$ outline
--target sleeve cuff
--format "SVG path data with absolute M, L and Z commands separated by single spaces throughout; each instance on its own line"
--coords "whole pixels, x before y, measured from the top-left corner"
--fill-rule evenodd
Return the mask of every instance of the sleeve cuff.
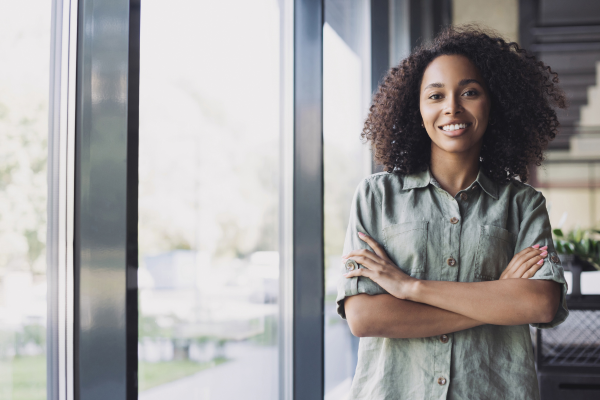
M 551 280 L 561 284 L 562 288 L 559 306 L 553 320 L 547 323 L 535 323 L 529 324 L 533 327 L 541 329 L 549 329 L 557 326 L 566 320 L 569 314 L 566 298 L 568 288 L 565 280 L 562 266 L 560 265 L 560 261 L 554 262 L 554 259 L 558 260 L 558 258 L 554 252 L 552 252 L 547 259 L 550 268 L 538 271 L 531 279 L 547 280 Z
M 365 277 L 357 277 L 347 278 L 341 275 L 338 281 L 338 291 L 336 300 L 337 306 L 337 313 L 344 319 L 346 319 L 344 304 L 345 298 L 351 296 L 364 293 L 372 295 L 389 293 L 370 279 Z M 357 264 L 359 268 L 365 268 L 361 265 Z

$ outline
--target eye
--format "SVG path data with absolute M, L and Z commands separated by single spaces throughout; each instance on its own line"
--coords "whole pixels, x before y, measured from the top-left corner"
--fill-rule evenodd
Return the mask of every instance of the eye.
M 442 96 L 439 94 L 433 94 L 429 96 L 429 99 L 436 100 L 441 99 Z
M 471 89 L 472 90 L 469 90 L 463 93 L 463 95 L 470 96 L 475 96 L 479 93 L 475 90 Z

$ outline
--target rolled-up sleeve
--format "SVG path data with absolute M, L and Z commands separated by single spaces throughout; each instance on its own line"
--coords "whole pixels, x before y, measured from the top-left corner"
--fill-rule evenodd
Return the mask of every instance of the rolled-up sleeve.
M 344 244 L 343 251 L 344 255 L 354 250 L 365 249 L 373 250 L 364 241 L 359 238 L 358 232 L 364 233 L 370 236 L 379 243 L 383 243 L 382 230 L 382 223 L 381 200 L 380 196 L 372 189 L 369 178 L 365 178 L 358 186 L 355 192 L 352 202 L 349 221 Z M 388 293 L 384 289 L 370 279 L 365 277 L 357 277 L 347 278 L 342 275 L 347 272 L 344 264 L 340 259 L 340 275 L 338 279 L 337 292 L 337 311 L 340 316 L 345 319 L 346 317 L 344 306 L 344 301 L 346 297 L 362 293 L 366 293 L 371 295 Z M 359 268 L 364 268 L 362 265 L 358 264 Z
M 561 284 L 561 290 L 560 303 L 556 313 L 552 321 L 548 323 L 532 323 L 531 326 L 538 328 L 552 328 L 564 322 L 569 314 L 566 302 L 567 286 L 564 276 L 564 271 L 556 252 L 552 236 L 552 231 L 546 206 L 546 201 L 541 192 L 535 192 L 525 209 L 519 231 L 517 242 L 515 249 L 515 254 L 529 246 L 540 244 L 540 247 L 544 246 L 548 246 L 548 254 L 543 265 L 531 279 L 551 280 Z

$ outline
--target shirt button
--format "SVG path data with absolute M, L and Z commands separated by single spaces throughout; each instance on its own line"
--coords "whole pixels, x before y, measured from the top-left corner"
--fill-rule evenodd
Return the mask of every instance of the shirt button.
M 446 384 L 446 379 L 444 377 L 440 377 L 439 379 L 438 377 L 438 384 L 442 386 Z
M 450 340 L 449 339 L 448 335 L 444 334 L 440 336 L 440 340 L 442 343 L 446 343 Z
M 447 259 L 447 264 L 450 266 L 455 266 L 456 264 L 456 260 L 452 257 L 451 257 Z
M 459 221 L 459 219 L 455 217 L 452 217 L 450 220 L 451 223 L 454 224 L 458 223 Z
M 461 200 L 465 201 L 469 198 L 468 197 L 467 193 L 463 192 L 460 196 Z
M 358 267 L 358 265 L 355 260 L 349 259 L 345 262 L 345 268 L 347 271 L 351 271 L 357 269 Z
M 550 258 L 552 262 L 557 263 L 560 261 L 559 257 L 555 255 L 552 255 Z

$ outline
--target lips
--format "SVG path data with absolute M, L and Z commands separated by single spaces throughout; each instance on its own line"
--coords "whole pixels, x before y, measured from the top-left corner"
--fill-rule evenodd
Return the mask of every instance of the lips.
M 440 129 L 446 132 L 451 132 L 465 129 L 471 125 L 472 124 L 468 122 L 452 121 L 451 123 L 445 124 L 438 127 Z
M 437 127 L 444 132 L 444 135 L 451 137 L 457 137 L 463 134 L 473 123 L 462 121 L 451 121 L 443 125 Z

